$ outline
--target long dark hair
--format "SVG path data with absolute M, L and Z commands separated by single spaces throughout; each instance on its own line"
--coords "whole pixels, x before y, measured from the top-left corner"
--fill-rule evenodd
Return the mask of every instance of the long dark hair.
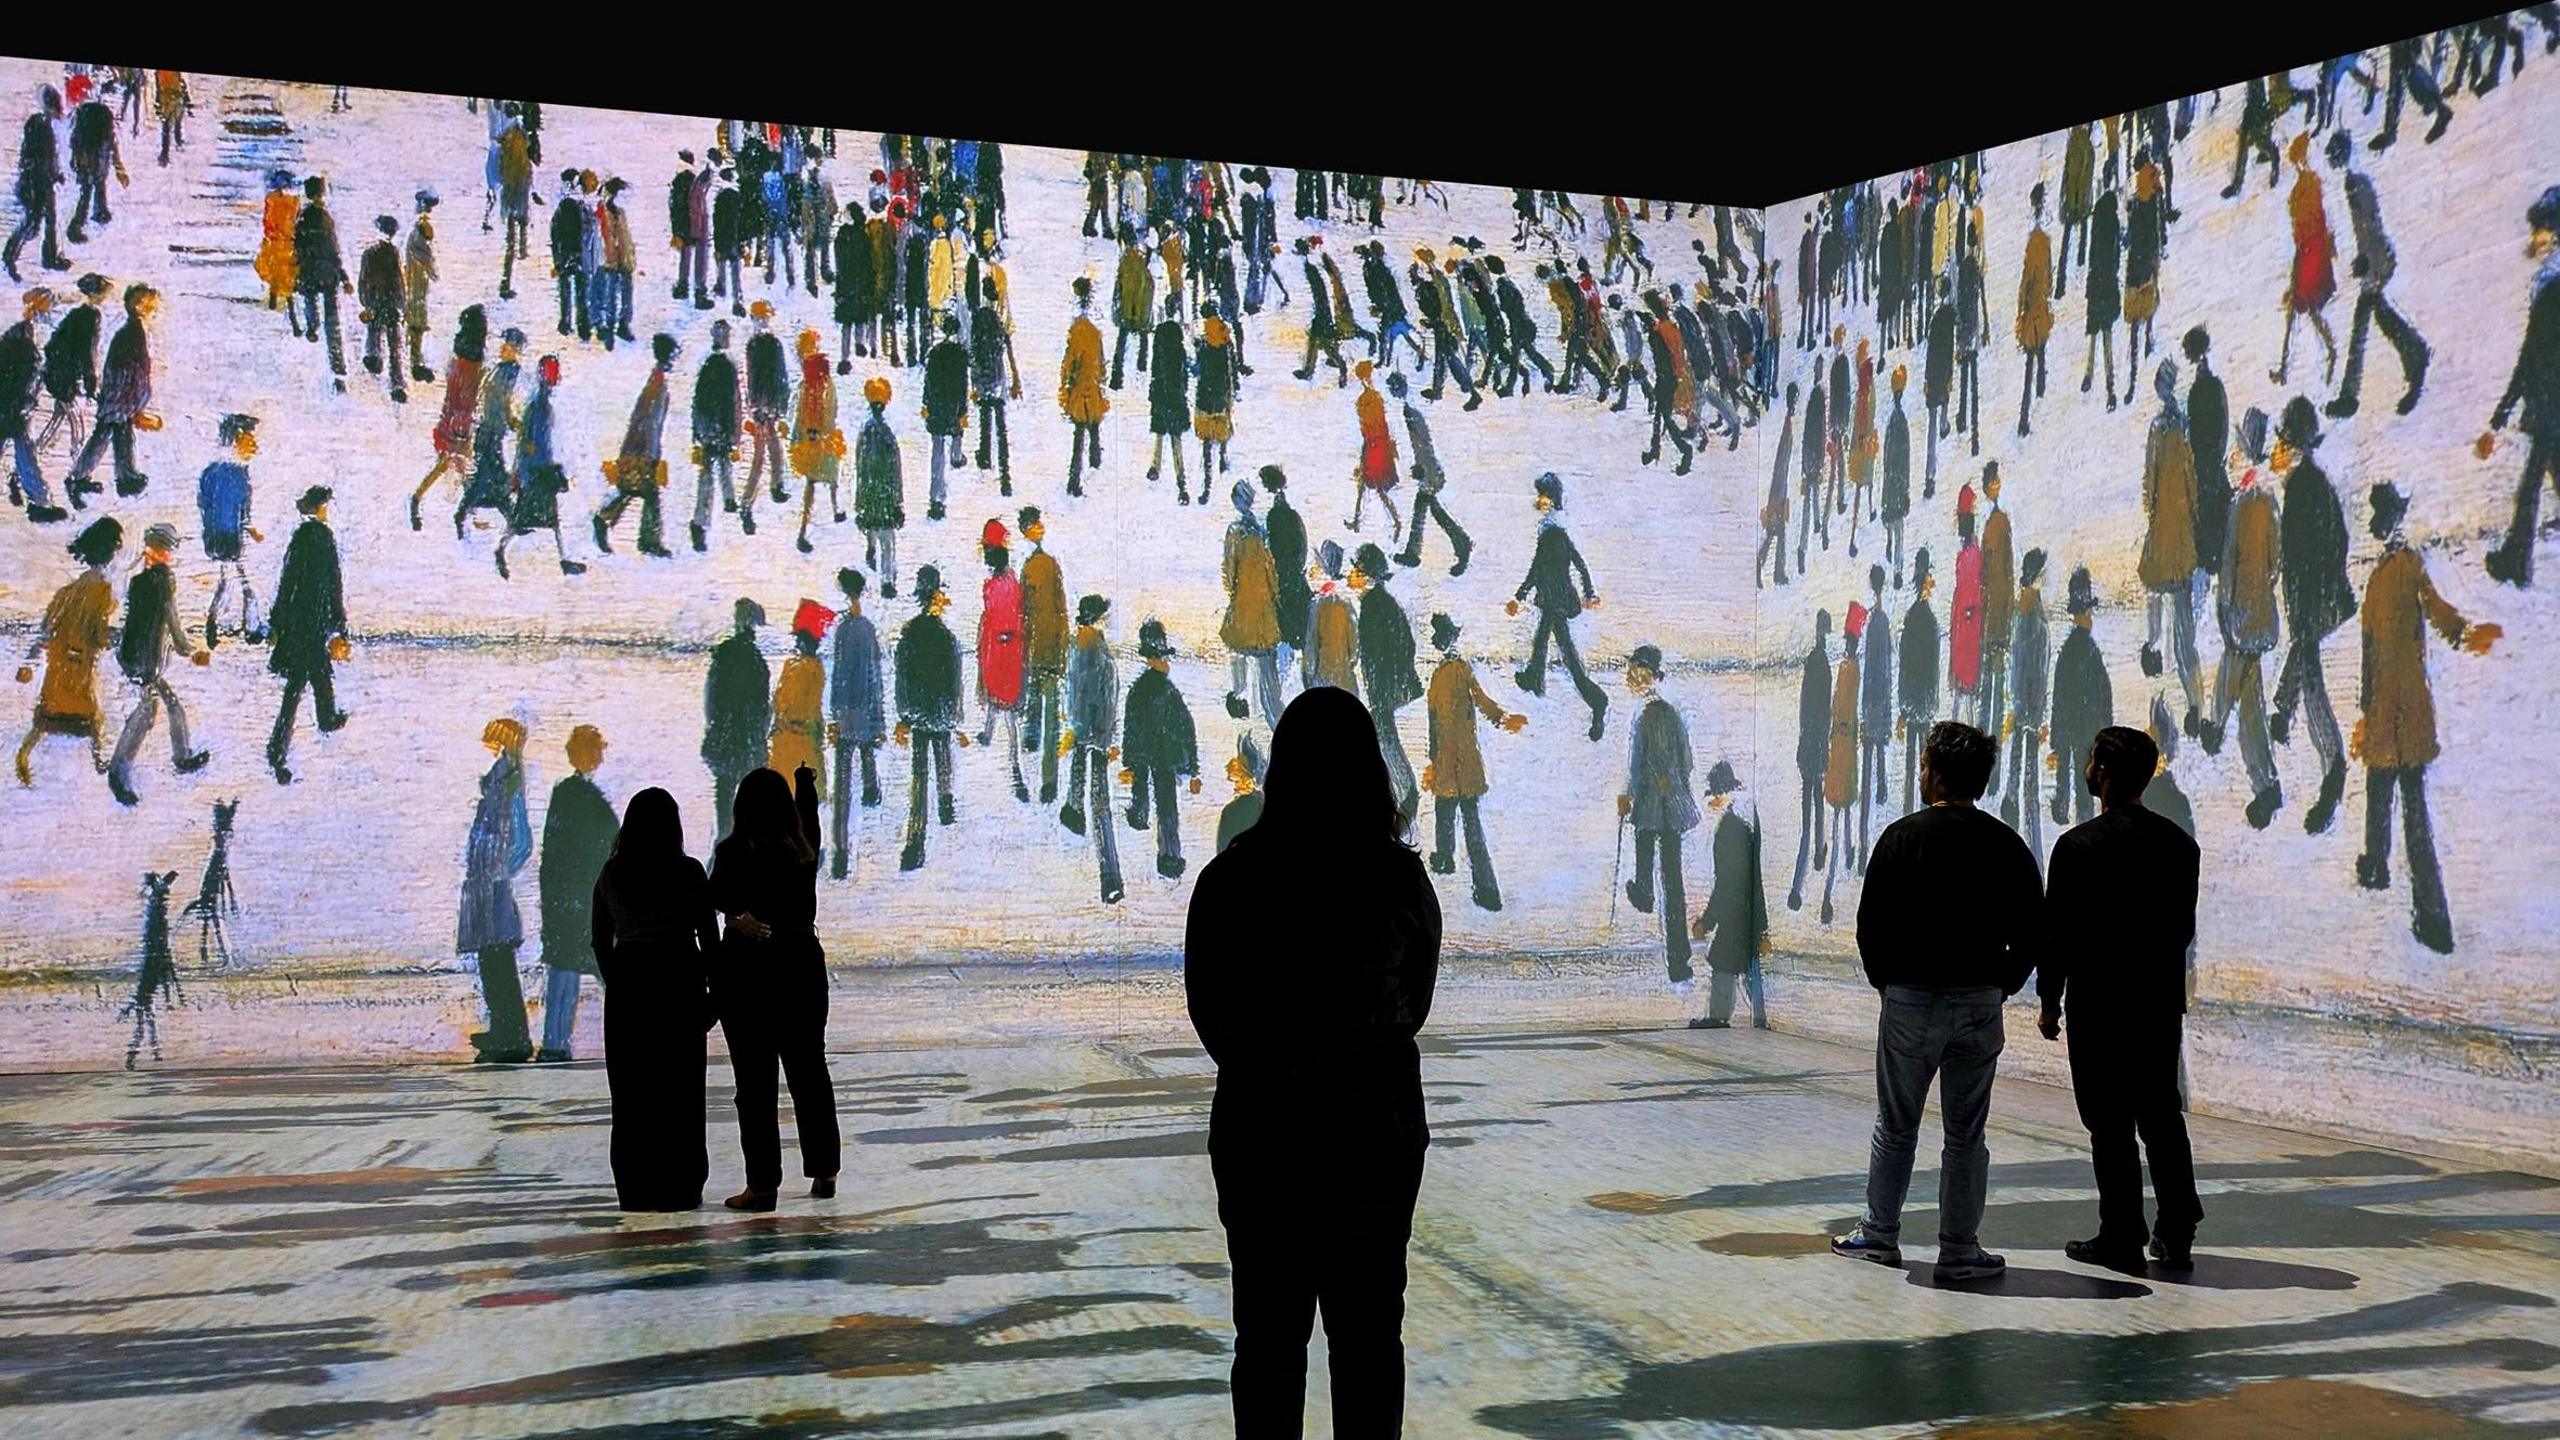
M 742 778 L 734 794 L 731 831 L 717 846 L 715 859 L 762 859 L 801 864 L 812 863 L 817 854 L 802 830 L 790 784 L 777 770 L 759 767 Z
M 629 802 L 614 841 L 612 856 L 628 868 L 670 868 L 685 858 L 684 838 L 680 812 L 675 798 L 664 788 L 652 787 L 639 791 Z
M 1327 830 L 1357 839 L 1374 838 L 1400 842 L 1405 826 L 1369 709 L 1348 691 L 1329 686 L 1305 691 L 1288 705 L 1274 728 L 1271 756 L 1265 781 L 1263 816 L 1248 834 L 1262 839 L 1305 837 Z

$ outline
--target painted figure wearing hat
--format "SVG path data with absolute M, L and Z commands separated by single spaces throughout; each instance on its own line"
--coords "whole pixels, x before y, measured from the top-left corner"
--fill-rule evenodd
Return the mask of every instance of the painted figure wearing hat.
M 2542 489 L 2547 481 L 2560 487 L 2560 282 L 2560 203 L 2560 185 L 2545 189 L 2527 212 L 2528 238 L 2524 255 L 2536 264 L 2524 335 L 2507 385 L 2475 447 L 2484 460 L 2493 449 L 2495 432 L 2503 430 L 2521 403 L 2527 445 L 2510 525 L 2504 538 L 2487 556 L 2486 567 L 2493 579 L 2522 588 L 2531 585 Z
M 1824 891 L 1820 913 L 1823 924 L 1832 922 L 1834 881 L 1840 867 L 1854 868 L 1860 861 L 1851 837 L 1850 812 L 1858 800 L 1859 726 L 1861 707 L 1860 648 L 1869 612 L 1863 603 L 1852 601 L 1846 613 L 1840 659 L 1832 670 L 1827 722 L 1827 754 L 1822 773 L 1822 802 L 1828 813 L 1817 811 L 1817 822 L 1827 825 L 1828 847 L 1821 860 L 1824 872 Z
M 1027 681 L 1027 642 L 1024 586 L 1011 564 L 1011 538 L 1001 520 L 989 519 L 981 532 L 981 552 L 989 572 L 982 586 L 982 604 L 976 644 L 978 694 L 982 713 L 981 744 L 993 747 L 1000 717 L 1007 731 L 1003 752 L 1011 765 L 1015 798 L 1026 802 L 1030 796 L 1020 763 L 1025 741 L 1021 719 Z
M 453 518 L 457 539 L 464 539 L 466 520 L 480 509 L 491 509 L 507 516 L 515 506 L 515 483 L 506 448 L 517 424 L 516 394 L 522 371 L 522 347 L 527 339 L 521 330 L 510 327 L 501 334 L 498 358 L 482 374 L 472 435 L 470 465 Z
M 495 561 L 502 578 L 507 575 L 505 556 L 507 544 L 516 537 L 546 530 L 554 537 L 555 553 L 563 575 L 584 574 L 586 564 L 568 559 L 561 531 L 560 499 L 569 487 L 568 473 L 557 457 L 555 393 L 563 376 L 559 357 L 545 354 L 537 364 L 534 388 L 518 421 L 518 442 L 513 473 L 514 499 L 509 513 L 507 531 L 496 546 Z
M 301 203 L 299 188 L 289 172 L 278 170 L 268 173 L 261 215 L 261 242 L 252 267 L 264 286 L 266 310 L 285 309 L 294 338 L 301 338 L 300 315 L 291 300 L 297 289 L 294 244 Z
M 1262 815 L 1264 803 L 1260 788 L 1265 774 L 1265 757 L 1249 730 L 1239 734 L 1236 754 L 1227 761 L 1225 772 L 1234 790 L 1233 798 L 1222 808 L 1216 834 L 1215 853 L 1223 853 L 1235 839 L 1258 823 Z
M 601 200 L 594 209 L 594 226 L 599 246 L 599 262 L 590 285 L 597 333 L 609 353 L 618 343 L 636 340 L 631 328 L 637 255 L 628 217 L 619 197 L 629 184 L 618 177 L 610 177 L 604 183 Z
M 919 611 L 902 626 L 894 662 L 894 703 L 898 719 L 893 734 L 899 745 L 912 747 L 909 813 L 900 863 L 902 872 L 921 868 L 926 856 L 928 771 L 940 825 L 949 826 L 957 820 L 951 767 L 954 745 L 965 748 L 970 740 L 962 729 L 959 646 L 943 615 L 951 603 L 937 567 L 926 565 L 917 570 L 914 589 Z
M 1181 850 L 1176 777 L 1187 777 L 1189 792 L 1198 795 L 1201 785 L 1197 737 L 1193 719 L 1168 670 L 1174 650 L 1160 620 L 1150 617 L 1139 627 L 1138 652 L 1143 667 L 1129 689 L 1124 707 L 1120 781 L 1129 788 L 1128 825 L 1135 830 L 1155 829 L 1157 844 L 1156 872 L 1168 879 L 1183 875 L 1187 865 Z
M 210 662 L 211 651 L 194 647 L 178 612 L 172 561 L 179 539 L 173 527 L 157 523 L 146 530 L 142 545 L 142 564 L 129 583 L 117 653 L 121 670 L 139 691 L 125 721 L 108 770 L 108 785 L 119 802 L 130 807 L 140 800 L 132 787 L 132 765 L 163 707 L 167 712 L 173 765 L 181 775 L 203 768 L 210 754 L 190 745 L 186 712 L 167 676 L 171 656 L 184 656 L 199 667 Z
M 1359 664 L 1364 698 L 1370 710 L 1390 776 L 1399 797 L 1398 812 L 1404 828 L 1409 828 L 1419 811 L 1419 790 L 1395 719 L 1398 709 L 1426 695 L 1416 667 L 1413 627 L 1400 602 L 1385 588 L 1394 571 L 1381 550 L 1374 544 L 1362 544 L 1352 561 L 1351 587 L 1359 595 L 1357 628 Z
M 438 278 L 431 213 L 440 201 L 433 189 L 421 189 L 414 194 L 415 214 L 402 250 L 401 271 L 404 322 L 408 331 L 408 360 L 410 379 L 421 384 L 434 380 L 435 374 L 423 361 L 423 339 L 429 324 L 429 291 Z M 396 351 L 388 361 L 396 369 L 400 361 Z
M 1336 541 L 1327 540 L 1318 545 L 1315 561 L 1309 568 L 1310 592 L 1305 646 L 1301 656 L 1301 689 L 1326 685 L 1356 689 L 1358 657 L 1357 622 L 1342 549 Z
M 2189 735 L 2201 735 L 2202 680 L 2195 639 L 2195 574 L 2199 567 L 2196 543 L 2197 477 L 2184 414 L 2179 403 L 2174 362 L 2163 360 L 2155 374 L 2155 388 L 2162 406 L 2148 430 L 2143 478 L 2143 493 L 2147 530 L 2136 570 L 2149 594 L 2146 638 L 2139 657 L 2144 675 L 2161 675 L 2164 606 L 2171 620 L 2167 635 L 2186 701 L 2185 729 Z
M 337 300 L 341 291 L 352 292 L 354 285 L 345 270 L 334 221 L 325 204 L 326 180 L 316 174 L 303 180 L 303 199 L 296 216 L 293 240 L 295 289 L 304 306 L 303 336 L 315 344 L 326 338 L 334 387 L 340 394 L 345 392 L 345 370 Z
M 1463 827 L 1472 899 L 1481 910 L 1499 911 L 1503 906 L 1480 815 L 1480 801 L 1489 788 L 1477 732 L 1478 714 L 1504 732 L 1517 734 L 1526 724 L 1526 715 L 1507 712 L 1486 693 L 1471 664 L 1458 650 L 1460 627 L 1445 613 L 1435 613 L 1430 620 L 1430 642 L 1441 657 L 1430 679 L 1425 699 L 1429 728 L 1422 787 L 1433 797 L 1434 841 L 1428 864 L 1435 874 L 1455 874 L 1457 834 Z
M 882 597 L 893 598 L 897 595 L 896 538 L 905 521 L 902 463 L 898 443 L 884 416 L 892 392 L 887 378 L 875 375 L 864 382 L 863 393 L 869 413 L 854 442 L 856 494 L 853 518 L 865 541 L 865 561 L 880 575 Z
M 2230 464 L 2240 472 L 2221 556 L 2217 614 L 2223 642 L 2211 719 L 2200 729 L 2209 754 L 2216 748 L 2235 707 L 2240 715 L 2240 748 L 2253 795 L 2245 813 L 2253 828 L 2265 829 L 2282 800 L 2268 729 L 2263 666 L 2281 638 L 2279 598 L 2281 522 L 2271 477 L 2266 474 L 2268 416 L 2254 407 L 2243 418 Z
M 731 804 L 740 781 L 751 771 L 766 764 L 773 724 L 771 670 L 757 643 L 756 631 L 767 622 L 764 608 L 750 597 L 734 601 L 732 630 L 712 647 L 705 682 L 702 757 L 714 780 L 716 839 L 729 833 Z
M 1710 770 L 1705 786 L 1708 812 L 1717 816 L 1711 849 L 1713 868 L 1710 896 L 1689 927 L 1692 938 L 1709 941 L 1710 995 L 1706 1014 L 1689 1022 L 1691 1029 L 1729 1029 L 1737 983 L 1748 997 L 1754 1029 L 1768 1029 L 1761 962 L 1771 947 L 1761 855 L 1761 831 L 1756 812 L 1746 820 L 1735 799 L 1742 785 L 1729 761 L 1719 760 Z
M 1571 620 L 1600 603 L 1587 565 L 1563 524 L 1562 513 L 1565 497 L 1562 481 L 1549 471 L 1533 482 L 1533 505 L 1540 523 L 1531 565 L 1506 606 L 1506 614 L 1517 616 L 1524 601 L 1534 607 L 1537 617 L 1526 665 L 1513 677 L 1522 691 L 1543 697 L 1550 641 L 1590 714 L 1588 737 L 1595 742 L 1604 734 L 1607 696 L 1585 671 L 1571 632 Z
M 2294 248 L 2282 303 L 2284 330 L 2278 365 L 2270 373 L 2270 379 L 2281 386 L 2286 382 L 2296 318 L 2308 319 L 2324 347 L 2324 378 L 2334 374 L 2338 357 L 2336 342 L 2323 312 L 2336 287 L 2336 240 L 2326 214 L 2321 184 L 2309 161 L 2309 133 L 2298 134 L 2288 148 L 2287 157 L 2297 173 L 2287 200 Z
M 1454 550 L 1454 561 L 1448 573 L 1453 579 L 1466 571 L 1473 546 L 1471 538 L 1447 510 L 1441 498 L 1447 480 L 1424 412 L 1408 396 L 1408 383 L 1400 370 L 1387 376 L 1387 391 L 1400 405 L 1412 453 L 1407 472 L 1416 483 L 1412 517 L 1405 529 L 1404 546 L 1396 562 L 1408 568 L 1418 567 L 1427 526 L 1436 522 Z
M 2030 549 L 2020 563 L 2011 620 L 2007 664 L 2011 702 L 2006 739 L 2010 769 L 2000 780 L 2002 822 L 2018 830 L 2023 810 L 2023 833 L 2040 867 L 2043 862 L 2040 809 L 2035 802 L 2039 775 L 2038 760 L 2048 714 L 2051 655 L 2050 627 L 2040 594 L 2047 554 L 2041 549 Z
M 23 296 L 21 321 L 0 334 L 0 444 L 9 448 L 9 490 L 12 503 L 26 504 L 29 520 L 47 524 L 67 518 L 67 512 L 52 503 L 52 494 L 39 468 L 34 414 L 42 386 L 43 356 L 38 331 L 53 308 L 52 292 L 37 286 Z
M 2080 781 L 2098 731 L 2115 723 L 2111 681 L 2092 630 L 2098 601 L 2086 566 L 2075 568 L 2068 581 L 2067 610 L 2072 624 L 2057 650 L 2051 694 L 2050 752 L 2046 762 L 2057 778 L 2050 811 L 2056 825 L 2084 823 L 2090 818 L 2092 796 Z
M 2389 887 L 2390 834 L 2395 798 L 2401 809 L 2411 887 L 2412 934 L 2432 951 L 2451 954 L 2455 937 L 2435 848 L 2425 786 L 2426 770 L 2441 754 L 2426 660 L 2426 631 L 2433 627 L 2447 644 L 2473 655 L 2487 655 L 2504 632 L 2498 624 L 2469 621 L 2436 591 L 2420 553 L 2409 545 L 2402 523 L 2410 502 L 2396 486 L 2386 481 L 2371 488 L 2369 532 L 2385 546 L 2366 587 L 2359 615 L 2363 642 L 2361 708 L 2349 749 L 2367 767 L 2364 847 L 2356 862 L 2356 881 L 2367 890 Z
M 1645 643 L 1631 653 L 1625 667 L 1625 682 L 1640 706 L 1631 728 L 1627 784 L 1617 800 L 1618 817 L 1635 831 L 1635 875 L 1625 883 L 1625 896 L 1640 912 L 1653 913 L 1659 893 L 1669 981 L 1683 995 L 1691 982 L 1691 939 L 1681 858 L 1682 836 L 1697 826 L 1701 817 L 1692 793 L 1693 759 L 1684 719 L 1658 689 L 1664 659 L 1657 647 Z
M 113 289 L 107 278 L 92 271 L 79 277 L 74 286 L 80 298 L 63 316 L 44 345 L 43 388 L 52 404 L 44 432 L 36 441 L 39 450 L 51 444 L 56 431 L 66 430 L 74 451 L 85 449 L 86 425 L 78 407 L 80 400 L 94 400 L 98 390 L 97 351 L 103 328 L 102 300 Z M 66 495 L 76 508 L 83 490 L 93 493 L 102 487 L 84 481 L 76 485 L 66 483 Z
M 667 472 L 662 455 L 663 431 L 669 404 L 668 381 L 679 347 L 673 336 L 661 333 L 653 337 L 654 364 L 636 400 L 616 457 L 605 469 L 615 493 L 593 516 L 591 524 L 599 551 L 611 552 L 610 533 L 635 500 L 641 507 L 637 547 L 642 555 L 669 558 L 662 540 L 660 498 Z
M 744 434 L 745 394 L 738 364 L 730 352 L 731 328 L 727 319 L 715 320 L 709 329 L 711 347 L 696 371 L 691 400 L 691 456 L 697 471 L 695 497 L 688 529 L 693 551 L 703 553 L 707 548 L 709 507 L 716 479 L 724 511 L 739 514 L 742 534 L 754 534 L 753 505 L 757 491 L 751 482 L 741 494 L 735 483 L 734 466 Z
M 2285 656 L 2278 678 L 2269 735 L 2276 744 L 2289 744 L 2293 712 L 2301 709 L 2324 773 L 2319 796 L 2305 818 L 2306 830 L 2317 834 L 2327 829 L 2343 791 L 2348 757 L 2328 691 L 2320 649 L 2327 636 L 2356 616 L 2359 598 L 2347 571 L 2348 534 L 2339 494 L 2315 455 L 2321 438 L 2313 405 L 2306 397 L 2294 396 L 2282 410 L 2269 466 L 2284 479 L 2280 504 L 2279 539 Z
M 396 242 L 398 223 L 394 217 L 382 214 L 373 223 L 378 236 L 359 255 L 356 293 L 366 334 L 363 365 L 371 375 L 386 375 L 385 356 L 387 350 L 390 393 L 395 403 L 405 403 L 407 396 L 402 360 L 401 332 L 408 312 L 400 250 Z
M 783 481 L 786 437 L 791 409 L 791 367 L 782 342 L 772 327 L 773 307 L 770 301 L 758 299 L 749 310 L 753 328 L 744 346 L 746 366 L 745 393 L 747 420 L 744 428 L 752 448 L 746 488 L 751 498 L 762 484 L 769 486 L 775 503 L 787 499 Z M 746 503 L 751 514 L 752 498 Z
M 1119 753 L 1119 700 L 1114 663 L 1102 630 L 1110 602 L 1096 593 L 1082 596 L 1076 607 L 1076 627 L 1066 673 L 1066 730 L 1058 742 L 1059 749 L 1073 757 L 1060 821 L 1071 831 L 1082 836 L 1090 824 L 1097 850 L 1100 898 L 1104 904 L 1117 903 L 1124 891 L 1117 853 L 1110 770 Z
M 2180 349 L 2193 371 L 2183 410 L 2195 478 L 2194 524 L 2199 594 L 2220 571 L 2226 545 L 2232 497 L 2228 450 L 2232 442 L 2228 393 L 2221 378 L 2210 369 L 2211 336 L 2204 325 L 2191 326 L 2182 339 Z
M 135 465 L 135 431 L 158 431 L 162 422 L 151 409 L 152 371 L 147 324 L 158 311 L 159 293 L 147 284 L 129 284 L 123 293 L 124 319 L 108 346 L 96 393 L 95 426 L 66 477 L 67 493 L 87 485 L 103 452 L 113 449 L 117 495 L 128 498 L 143 493 L 149 477 Z
M 108 644 L 117 601 L 104 569 L 122 547 L 123 527 L 109 516 L 90 523 L 66 547 L 82 570 L 51 597 L 35 638 L 16 674 L 21 685 L 38 680 L 34 662 L 41 657 L 43 669 L 32 721 L 15 754 L 15 772 L 21 785 L 34 784 L 29 759 L 38 741 L 49 734 L 86 737 L 93 762 L 101 772 L 107 768 L 103 715 L 97 698 L 96 675 L 99 659 Z
M 1957 717 L 1978 713 L 1977 695 L 1983 678 L 1983 607 L 1982 552 L 1977 540 L 1977 491 L 1969 484 L 1960 487 L 1957 498 L 1956 525 L 1959 547 L 1956 555 L 1948 625 L 1948 674 L 1951 713 Z
M 1184 438 L 1192 426 L 1188 388 L 1191 369 L 1178 292 L 1165 301 L 1164 313 L 1153 331 L 1153 370 L 1149 384 L 1150 463 L 1145 476 L 1151 482 L 1158 480 L 1165 447 L 1170 441 L 1177 484 L 1177 504 L 1189 503 L 1189 494 L 1182 453 Z M 1210 476 L 1204 469 L 1201 499 L 1205 505 L 1210 487 Z
M 327 514 L 333 492 L 325 486 L 311 486 L 298 498 L 296 509 L 302 517 L 289 541 L 277 583 L 269 623 L 269 669 L 285 682 L 278 714 L 269 741 L 266 757 L 279 783 L 290 783 L 289 754 L 301 698 L 307 689 L 312 699 L 316 726 L 323 735 L 343 728 L 351 717 L 335 703 L 334 666 L 350 655 L 339 551 Z
M 1115 332 L 1108 386 L 1115 391 L 1123 387 L 1129 341 L 1133 335 L 1137 338 L 1139 372 L 1145 373 L 1158 307 L 1150 255 L 1137 228 L 1125 221 L 1121 227 L 1120 248 L 1115 267 L 1111 309 Z
M 826 679 L 819 649 L 837 613 L 815 600 L 804 598 L 795 611 L 792 624 L 793 653 L 786 658 L 773 688 L 769 740 L 764 766 L 789 777 L 805 765 L 818 779 L 818 787 L 824 799 L 826 768 L 824 754 Z
M 882 802 L 876 763 L 878 750 L 888 739 L 882 654 L 876 627 L 864 612 L 862 598 L 868 581 L 861 571 L 846 566 L 836 573 L 843 604 L 837 616 L 829 675 L 827 737 L 834 759 L 831 872 L 835 879 L 845 879 L 850 861 L 849 809 L 852 799 L 854 756 L 859 756 L 861 805 L 873 809 Z
M 1911 579 L 1912 601 L 1903 614 L 1897 669 L 1897 711 L 1896 738 L 1904 743 L 1905 754 L 1902 814 L 1909 814 L 1917 805 L 1916 777 L 1917 763 L 1929 724 L 1942 717 L 1940 683 L 1944 671 L 1937 660 L 1941 650 L 1941 626 L 1931 600 L 1936 582 L 1929 549 L 1924 546 L 1916 553 Z

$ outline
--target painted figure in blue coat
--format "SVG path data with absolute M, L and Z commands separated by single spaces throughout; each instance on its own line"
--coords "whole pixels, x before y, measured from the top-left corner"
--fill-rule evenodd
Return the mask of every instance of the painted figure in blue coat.
M 490 720 L 480 738 L 494 759 L 480 780 L 479 795 L 466 843 L 456 939 L 457 953 L 476 957 L 488 1019 L 488 1029 L 469 1036 L 478 1063 L 521 1063 L 533 1057 L 515 956 L 525 937 L 511 882 L 531 857 L 533 846 L 525 799 L 524 726 L 508 716 Z

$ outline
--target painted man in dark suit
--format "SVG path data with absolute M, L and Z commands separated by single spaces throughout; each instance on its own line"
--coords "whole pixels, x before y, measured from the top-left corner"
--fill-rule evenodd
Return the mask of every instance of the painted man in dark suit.
M 1514 678 L 1525 692 L 1543 697 L 1550 639 L 1590 713 L 1589 739 L 1599 741 L 1604 731 L 1607 697 L 1586 673 L 1570 632 L 1572 618 L 1600 603 L 1587 566 L 1560 519 L 1564 498 L 1561 480 L 1551 471 L 1536 479 L 1534 504 L 1540 516 L 1539 536 L 1530 568 L 1505 610 L 1515 616 L 1523 599 L 1532 602 L 1538 617 L 1527 664 Z

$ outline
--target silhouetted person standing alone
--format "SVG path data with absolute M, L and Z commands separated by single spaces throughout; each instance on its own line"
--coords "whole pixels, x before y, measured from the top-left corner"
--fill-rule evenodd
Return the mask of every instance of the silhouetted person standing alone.
M 1877 1048 L 1878 1114 L 1872 1138 L 1865 1213 L 1857 1228 L 1831 1243 L 1835 1253 L 1899 1268 L 1901 1215 L 1931 1079 L 1939 1079 L 1943 1132 L 1935 1278 L 1942 1282 L 1992 1278 L 2005 1272 L 2005 1260 L 1978 1244 L 1990 1161 L 1984 1137 L 1991 1088 L 2005 1037 L 2002 1004 L 2034 970 L 2041 936 L 2043 896 L 2034 858 L 2017 834 L 1975 805 L 1996 761 L 1997 742 L 1969 725 L 1941 720 L 1928 734 L 1920 783 L 1925 808 L 1892 824 L 1876 840 L 1858 910 L 1858 941 L 1865 974 L 1882 996 Z
M 1405 1259 L 1427 1142 L 1416 1035 L 1430 1013 L 1441 937 L 1441 913 L 1420 857 L 1398 842 L 1405 825 L 1369 713 L 1347 690 L 1322 686 L 1291 702 L 1275 727 L 1262 818 L 1200 871 L 1188 917 L 1184 970 L 1191 1020 L 1219 1072 L 1208 1141 L 1231 1258 L 1237 1338 L 1230 1388 L 1239 1440 L 1302 1434 L 1307 1339 L 1321 1303 L 1329 1349 L 1335 1435 L 1346 1440 L 1397 1436 L 1403 1427 L 1402 1322 Z M 1304 946 L 1275 921 L 1297 898 L 1321 895 L 1338 922 L 1324 946 Z
M 832 1198 L 840 1165 L 840 1141 L 832 1087 L 823 1050 L 827 989 L 823 952 L 813 929 L 820 829 L 815 773 L 803 765 L 790 784 L 770 768 L 750 771 L 737 785 L 729 834 L 716 846 L 710 880 L 712 905 L 727 921 L 713 983 L 732 1064 L 747 1187 L 724 1202 L 731 1209 L 766 1212 L 774 1208 L 782 1175 L 776 1101 L 776 1061 L 789 1083 L 802 1160 L 813 1198 Z
M 633 796 L 614 839 L 612 854 L 594 885 L 590 919 L 595 964 L 605 987 L 606 1072 L 612 1100 L 611 1156 L 618 1202 L 624 1210 L 686 1210 L 698 1207 L 708 1172 L 705 1105 L 705 1037 L 712 1012 L 706 989 L 706 962 L 719 943 L 710 890 L 701 865 L 686 853 L 679 808 L 667 790 L 651 787 Z
M 2066 1245 L 2070 1259 L 2135 1274 L 2145 1273 L 2144 1242 L 2167 1269 L 2191 1269 L 2190 1242 L 2202 1214 L 2178 1088 L 2188 949 L 2195 933 L 2200 857 L 2198 844 L 2179 826 L 2141 804 L 2160 759 L 2156 744 L 2140 731 L 2112 725 L 2097 732 L 2083 777 L 2104 812 L 2059 837 L 2052 856 L 2046 905 L 2048 935 L 2071 938 L 2050 948 L 2038 973 L 2039 1031 L 2049 1040 L 2061 1036 L 2068 999 L 2069 1054 L 2075 1099 L 2090 1136 L 2100 1212 L 2099 1234 Z M 2147 1154 L 2158 1207 L 2157 1227 L 2145 1225 L 2142 1155 Z

